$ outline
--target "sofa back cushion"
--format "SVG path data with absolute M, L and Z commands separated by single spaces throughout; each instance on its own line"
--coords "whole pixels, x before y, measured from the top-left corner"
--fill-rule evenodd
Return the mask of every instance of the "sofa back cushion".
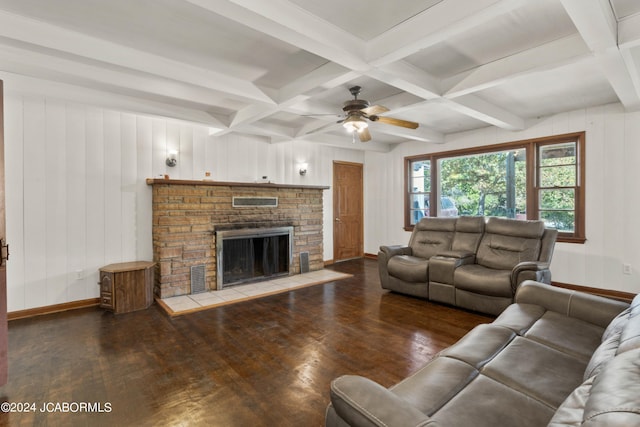
M 640 348 L 616 356 L 608 363 L 602 369 L 598 374 L 589 378 L 579 387 L 560 405 L 547 427 L 573 427 L 577 426 L 602 427 L 623 427 L 640 425 L 640 401 L 638 397 L 640 393 Z
M 455 230 L 456 218 L 446 218 L 426 217 L 416 224 L 410 240 L 409 245 L 412 249 L 412 256 L 428 259 L 435 255 L 442 252 L 451 250 L 451 246 Z
M 634 298 L 630 307 L 623 311 L 615 318 L 611 322 L 604 331 L 602 338 L 602 342 L 592 355 L 584 374 L 584 380 L 599 373 L 600 369 L 617 355 L 632 350 L 640 349 L 640 294 Z
M 476 263 L 493 269 L 510 270 L 517 264 L 524 261 L 538 261 L 541 245 L 541 240 L 545 230 L 543 221 L 525 221 L 510 219 L 490 217 L 487 222 L 484 235 L 481 240 L 476 259 Z
M 453 251 L 470 252 L 475 254 L 477 250 L 485 229 L 485 217 L 460 216 L 456 221 L 455 232 L 451 250 Z

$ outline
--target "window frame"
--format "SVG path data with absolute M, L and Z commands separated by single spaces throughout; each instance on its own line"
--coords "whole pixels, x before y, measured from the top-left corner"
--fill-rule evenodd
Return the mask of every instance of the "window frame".
M 430 181 L 429 216 L 433 217 L 437 216 L 437 201 L 440 196 L 440 184 L 438 179 L 440 160 L 448 158 L 470 155 L 486 154 L 494 152 L 521 149 L 525 149 L 526 155 L 526 185 L 527 199 L 526 203 L 527 219 L 539 219 L 539 207 L 540 191 L 544 189 L 539 187 L 538 167 L 539 152 L 541 147 L 570 142 L 575 142 L 576 146 L 575 221 L 573 232 L 559 232 L 557 242 L 582 243 L 586 242 L 585 227 L 585 212 L 586 208 L 585 199 L 586 190 L 585 161 L 585 138 L 586 132 L 577 132 L 550 136 L 470 148 L 410 156 L 404 158 L 404 229 L 411 232 L 415 226 L 411 222 L 410 212 L 411 214 L 410 204 L 412 192 L 410 186 L 411 174 L 411 163 L 418 161 L 430 161 Z

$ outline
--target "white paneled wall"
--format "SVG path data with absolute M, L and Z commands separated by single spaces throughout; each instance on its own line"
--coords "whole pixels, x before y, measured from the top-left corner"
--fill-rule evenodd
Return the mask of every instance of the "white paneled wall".
M 365 194 L 368 215 L 365 224 L 365 252 L 376 253 L 380 244 L 406 244 L 410 235 L 403 230 L 403 160 L 405 156 L 458 149 L 586 130 L 586 228 L 587 240 L 585 244 L 557 243 L 552 264 L 553 279 L 560 282 L 635 293 L 640 292 L 640 222 L 637 217 L 640 210 L 640 169 L 640 113 L 625 113 L 620 104 L 611 104 L 557 115 L 541 119 L 522 132 L 512 132 L 490 127 L 479 130 L 449 135 L 444 144 L 404 143 L 387 154 L 367 153 L 366 160 L 368 190 Z M 623 264 L 632 265 L 632 275 L 623 274 Z
M 11 258 L 8 267 L 8 311 L 14 311 L 98 297 L 98 268 L 109 263 L 152 259 L 151 190 L 145 179 L 166 174 L 175 179 L 203 179 L 207 170 L 214 180 L 253 182 L 266 175 L 272 182 L 331 186 L 333 160 L 364 162 L 363 151 L 331 148 L 304 142 L 273 144 L 257 137 L 231 135 L 219 137 L 211 136 L 207 127 L 176 121 L 116 111 L 44 97 L 5 91 L 5 125 L 7 236 L 11 249 Z M 325 259 L 332 259 L 332 208 L 331 191 L 325 192 Z M 170 169 L 165 163 L 167 152 L 172 149 L 179 150 L 178 165 Z M 298 174 L 299 163 L 308 163 L 308 174 L 303 177 Z
M 301 141 L 272 144 L 258 137 L 233 135 L 209 136 L 209 128 L 177 121 L 117 111 L 50 98 L 5 92 L 5 155 L 8 241 L 11 247 L 11 259 L 8 265 L 8 309 L 13 311 L 98 297 L 98 268 L 113 262 L 152 259 L 151 213 L 151 190 L 145 179 L 167 173 L 174 179 L 202 179 L 208 170 L 214 180 L 252 182 L 267 176 L 272 182 L 331 186 L 333 160 L 365 163 L 365 253 L 377 253 L 379 245 L 407 243 L 409 234 L 403 230 L 403 160 L 405 156 L 587 130 L 587 242 L 583 245 L 557 244 L 552 269 L 554 281 L 640 293 L 640 221 L 636 220 L 640 207 L 640 192 L 636 189 L 640 178 L 640 113 L 625 113 L 619 103 L 561 114 L 541 119 L 522 132 L 509 132 L 492 127 L 448 136 L 445 144 L 407 143 L 396 146 L 388 153 L 368 152 L 323 146 Z M 331 189 L 324 192 L 324 259 L 333 259 L 333 206 Z M 170 169 L 164 162 L 170 149 L 179 150 L 178 165 Z M 298 174 L 299 163 L 308 163 L 308 174 L 303 177 Z M 622 274 L 622 264 L 632 265 L 632 275 Z

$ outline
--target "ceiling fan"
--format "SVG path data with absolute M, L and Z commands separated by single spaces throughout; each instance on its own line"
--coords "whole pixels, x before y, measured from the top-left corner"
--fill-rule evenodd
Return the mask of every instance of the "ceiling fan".
M 367 120 L 377 122 L 413 129 L 416 129 L 419 125 L 418 123 L 384 116 L 379 116 L 379 114 L 389 111 L 386 107 L 378 105 L 370 105 L 367 100 L 358 99 L 361 90 L 361 86 L 354 86 L 348 89 L 355 99 L 345 101 L 342 109 L 346 113 L 346 117 L 336 123 L 342 123 L 343 127 L 352 132 L 355 140 L 356 132 L 361 142 L 366 142 L 371 140 L 371 135 L 368 129 L 368 124 Z

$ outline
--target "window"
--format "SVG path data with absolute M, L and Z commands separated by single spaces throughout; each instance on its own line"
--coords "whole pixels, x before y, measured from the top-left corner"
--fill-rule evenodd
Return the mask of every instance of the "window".
M 430 164 L 430 160 L 418 160 L 410 162 L 408 179 L 409 185 L 409 212 L 410 224 L 413 225 L 420 221 L 424 216 L 429 216 L 429 202 L 431 185 Z
M 410 157 L 405 159 L 407 190 L 405 214 L 405 229 L 410 230 L 423 216 L 447 216 L 472 215 L 495 216 L 520 219 L 542 219 L 547 226 L 557 228 L 559 232 L 559 241 L 584 243 L 584 132 L 577 133 L 470 149 Z

